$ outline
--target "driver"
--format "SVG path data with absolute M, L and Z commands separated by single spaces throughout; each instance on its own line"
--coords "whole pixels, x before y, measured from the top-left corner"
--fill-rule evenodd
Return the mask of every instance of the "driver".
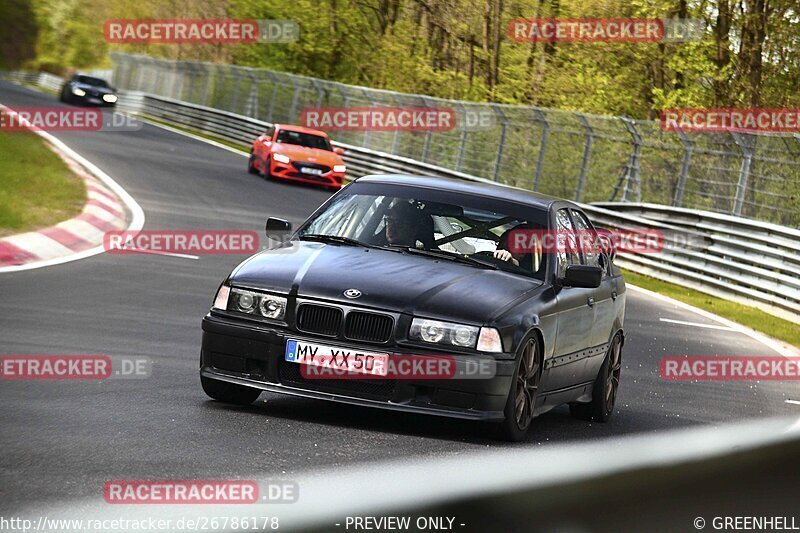
M 388 209 L 385 215 L 385 240 L 388 245 L 408 247 L 417 247 L 417 235 L 423 220 L 423 214 L 416 206 L 404 200 L 400 200 Z
M 527 270 L 538 270 L 538 265 L 539 261 L 535 259 L 531 253 L 517 253 L 509 251 L 510 247 L 510 239 L 515 231 L 530 229 L 527 223 L 521 223 L 516 226 L 504 232 L 500 238 L 496 249 L 493 253 L 494 258 L 511 263 L 516 266 L 522 267 Z

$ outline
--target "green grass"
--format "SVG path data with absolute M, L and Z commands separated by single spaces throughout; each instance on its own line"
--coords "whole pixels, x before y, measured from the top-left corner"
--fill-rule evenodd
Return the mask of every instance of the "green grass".
M 73 174 L 62 160 L 46 146 L 40 136 L 27 131 L 0 131 L 0 235 L 8 235 L 46 227 L 73 217 L 81 212 L 86 200 L 86 192 L 82 180 Z
M 697 307 L 746 326 L 774 338 L 800 348 L 800 325 L 791 322 L 771 315 L 756 308 L 733 302 L 699 292 L 677 285 L 632 272 L 627 270 L 623 270 L 625 282 L 650 290 Z

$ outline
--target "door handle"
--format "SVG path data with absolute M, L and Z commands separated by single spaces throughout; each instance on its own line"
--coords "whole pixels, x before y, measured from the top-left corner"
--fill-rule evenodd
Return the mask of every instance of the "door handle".
M 587 302 L 589 307 L 593 307 L 595 303 L 595 299 L 593 297 L 589 297 Z
M 611 295 L 613 300 L 617 300 L 616 299 L 618 295 L 616 290 L 614 291 L 612 291 Z

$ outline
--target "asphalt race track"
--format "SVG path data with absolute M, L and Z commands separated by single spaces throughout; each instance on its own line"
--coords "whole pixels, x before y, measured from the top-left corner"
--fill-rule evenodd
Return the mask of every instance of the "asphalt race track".
M 799 415 L 800 406 L 785 400 L 800 400 L 799 385 L 779 382 L 666 382 L 659 377 L 659 359 L 671 355 L 778 355 L 768 347 L 737 331 L 661 321 L 665 319 L 715 325 L 708 318 L 629 290 L 622 381 L 615 417 L 610 424 L 592 424 L 572 419 L 564 407 L 537 419 L 526 443 L 512 446 L 489 439 L 487 427 L 476 423 L 382 411 L 264 393 L 252 408 L 233 408 L 207 399 L 199 384 L 200 323 L 221 280 L 244 256 L 206 255 L 193 259 L 155 255 L 99 255 L 83 260 L 35 270 L 0 275 L 0 355 L 106 354 L 113 356 L 148 356 L 155 362 L 152 377 L 143 380 L 71 381 L 0 381 L 0 511 L 7 513 L 32 505 L 46 511 L 48 504 L 67 498 L 102 498 L 103 483 L 110 479 L 221 479 L 275 474 L 287 479 L 320 466 L 336 467 L 402 457 L 451 456 L 483 448 L 557 446 L 562 443 L 780 415 Z M 247 173 L 245 157 L 150 125 L 137 132 L 58 132 L 54 135 L 110 175 L 136 199 L 146 214 L 145 230 L 244 229 L 261 232 L 267 216 L 285 217 L 297 225 L 331 194 L 304 186 L 269 182 Z M 55 97 L 1 82 L 0 103 L 13 107 L 60 106 Z

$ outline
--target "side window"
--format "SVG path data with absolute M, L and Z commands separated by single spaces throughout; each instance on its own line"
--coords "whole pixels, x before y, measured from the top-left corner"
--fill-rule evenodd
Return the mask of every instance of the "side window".
M 596 238 L 595 233 L 585 215 L 581 212 L 573 209 L 572 214 L 581 244 L 580 248 L 586 265 L 602 267 L 600 260 L 600 256 L 599 251 L 595 249 Z
M 569 217 L 567 209 L 557 210 L 556 219 L 559 244 L 557 253 L 558 263 L 558 277 L 564 277 L 567 265 L 580 265 L 581 261 L 577 251 L 577 246 L 574 229 Z

